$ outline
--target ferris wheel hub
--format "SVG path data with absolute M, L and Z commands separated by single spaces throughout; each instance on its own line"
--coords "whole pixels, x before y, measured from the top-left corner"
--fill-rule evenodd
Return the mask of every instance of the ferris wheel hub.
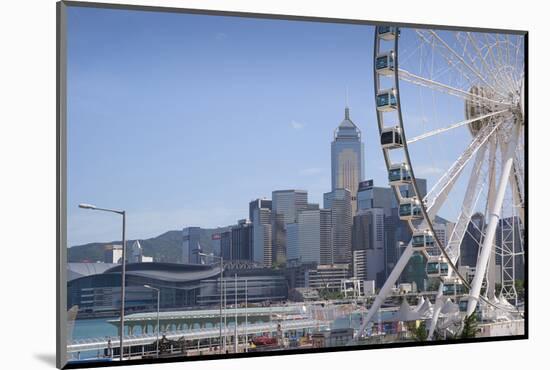
M 469 89 L 470 97 L 465 100 L 465 115 L 468 120 L 477 117 L 487 115 L 500 109 L 488 101 L 493 99 L 493 94 L 491 90 L 483 86 L 474 85 Z M 492 122 L 490 117 L 471 122 L 468 126 L 472 136 L 476 136 L 479 131 Z

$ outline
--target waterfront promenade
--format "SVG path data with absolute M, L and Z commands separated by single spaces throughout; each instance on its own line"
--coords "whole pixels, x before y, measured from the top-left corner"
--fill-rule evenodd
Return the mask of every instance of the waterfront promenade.
M 310 330 L 318 330 L 329 325 L 328 322 L 318 320 L 302 319 L 295 320 L 286 320 L 279 322 L 264 323 L 244 325 L 237 326 L 237 335 L 240 341 L 246 336 L 253 336 L 262 335 L 266 333 L 272 334 L 277 332 L 279 323 L 281 325 L 280 329 L 284 332 L 290 331 L 303 332 Z M 180 330 L 163 333 L 160 335 L 170 340 L 178 340 L 183 338 L 188 341 L 194 341 L 203 342 L 202 346 L 211 347 L 214 340 L 219 340 L 220 332 L 219 328 L 208 328 L 184 330 Z M 67 353 L 74 353 L 90 351 L 98 351 L 102 354 L 105 349 L 109 347 L 109 338 L 90 338 L 84 339 L 74 340 L 67 345 Z M 143 346 L 145 352 L 145 347 L 155 343 L 157 337 L 156 333 L 147 333 L 139 335 L 127 335 L 124 339 L 125 346 Z M 227 343 L 233 343 L 233 338 L 235 334 L 235 326 L 228 326 L 222 329 L 222 337 L 227 338 Z M 111 338 L 111 348 L 118 348 L 119 343 L 116 338 Z

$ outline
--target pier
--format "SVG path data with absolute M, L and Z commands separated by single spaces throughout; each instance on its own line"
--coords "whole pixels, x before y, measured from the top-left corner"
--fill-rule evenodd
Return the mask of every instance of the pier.
M 159 312 L 160 332 L 178 332 L 196 329 L 218 328 L 219 333 L 220 317 L 220 309 Z M 222 311 L 222 317 L 229 323 L 233 323 L 236 315 L 239 325 L 243 324 L 248 321 L 249 324 L 260 323 L 268 323 L 273 317 L 286 319 L 296 317 L 302 315 L 301 306 L 274 306 L 267 307 L 227 308 Z M 147 312 L 127 315 L 125 317 L 125 332 L 131 336 L 136 332 L 135 328 L 140 328 L 142 334 L 156 333 L 157 318 L 156 313 Z M 120 331 L 118 318 L 107 321 L 117 327 Z

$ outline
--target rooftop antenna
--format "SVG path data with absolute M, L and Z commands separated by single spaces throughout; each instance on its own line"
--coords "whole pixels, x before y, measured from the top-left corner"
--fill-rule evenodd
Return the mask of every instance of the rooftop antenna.
M 346 86 L 345 103 L 345 119 L 348 119 L 349 121 L 349 113 L 348 96 L 348 87 Z
M 346 106 L 347 108 L 348 106 L 348 87 L 346 86 L 345 102 Z

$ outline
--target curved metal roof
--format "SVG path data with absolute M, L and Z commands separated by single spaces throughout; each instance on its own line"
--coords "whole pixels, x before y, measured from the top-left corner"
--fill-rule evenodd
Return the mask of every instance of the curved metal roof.
M 93 275 L 100 274 L 113 267 L 117 266 L 117 264 L 107 263 L 67 263 L 67 281 L 69 281 L 83 277 Z
M 220 274 L 220 268 L 216 265 L 181 264 L 171 263 L 147 262 L 149 263 L 134 263 L 126 265 L 126 276 L 134 276 L 170 282 L 183 282 L 200 280 L 214 277 Z M 104 274 L 119 274 L 123 268 L 120 264 L 105 271 Z

